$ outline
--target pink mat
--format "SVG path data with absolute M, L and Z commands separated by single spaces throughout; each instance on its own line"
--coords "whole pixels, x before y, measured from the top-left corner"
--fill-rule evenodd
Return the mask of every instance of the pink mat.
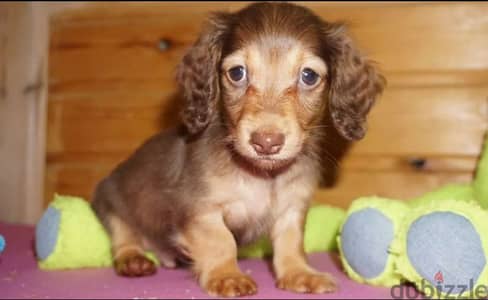
M 0 233 L 5 237 L 7 244 L 5 251 L 0 254 L 0 298 L 39 298 L 43 299 L 58 298 L 118 298 L 137 299 L 186 298 L 190 299 L 209 298 L 206 294 L 201 291 L 187 270 L 183 269 L 170 270 L 159 269 L 157 274 L 151 277 L 131 279 L 117 276 L 111 268 L 64 271 L 42 271 L 38 269 L 33 252 L 34 227 L 16 226 L 0 223 Z M 259 286 L 259 293 L 252 298 L 283 298 L 290 299 L 311 298 L 368 298 L 372 299 L 391 298 L 390 289 L 362 285 L 348 279 L 341 269 L 337 254 L 332 253 L 311 254 L 310 259 L 311 264 L 320 270 L 329 272 L 335 275 L 339 282 L 340 289 L 337 293 L 320 295 L 309 295 L 290 293 L 276 289 L 269 265 L 266 261 L 257 259 L 244 260 L 240 261 L 241 268 L 255 279 Z

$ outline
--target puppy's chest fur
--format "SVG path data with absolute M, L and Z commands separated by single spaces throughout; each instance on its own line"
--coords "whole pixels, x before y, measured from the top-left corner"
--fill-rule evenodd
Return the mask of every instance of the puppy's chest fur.
M 270 180 L 266 180 L 259 178 L 254 178 L 245 174 L 235 174 L 234 176 L 228 175 L 220 178 L 219 186 L 223 188 L 214 190 L 215 199 L 225 200 L 220 204 L 225 223 L 234 234 L 239 242 L 244 243 L 249 242 L 261 234 L 267 231 L 273 217 L 271 213 L 276 200 L 275 183 Z
M 268 233 L 275 220 L 286 213 L 287 209 L 306 204 L 314 190 L 314 178 L 309 176 L 301 176 L 304 168 L 296 166 L 275 178 L 265 178 L 257 177 L 237 168 L 232 171 L 221 174 L 212 174 L 209 181 L 210 193 L 208 200 L 216 204 L 220 208 L 226 224 L 233 233 L 238 243 L 243 244 L 249 243 L 263 235 Z

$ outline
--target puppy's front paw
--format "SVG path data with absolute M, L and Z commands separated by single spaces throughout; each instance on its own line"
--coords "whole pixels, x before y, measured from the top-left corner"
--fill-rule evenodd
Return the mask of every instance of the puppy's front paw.
M 115 259 L 115 269 L 118 274 L 123 276 L 134 277 L 146 276 L 154 274 L 156 271 L 156 267 L 154 263 L 143 255 L 139 254 L 135 254 L 131 255 L 125 256 Z
M 209 279 L 205 287 L 208 294 L 212 296 L 223 297 L 234 297 L 252 295 L 257 292 L 257 286 L 253 279 L 241 273 L 231 273 L 233 274 L 217 275 L 214 277 Z
M 333 292 L 337 290 L 337 285 L 334 279 L 330 274 L 326 273 L 312 273 L 308 271 L 299 271 L 295 272 L 290 272 L 278 279 L 276 284 L 278 288 L 294 292 L 303 293 L 328 293 Z

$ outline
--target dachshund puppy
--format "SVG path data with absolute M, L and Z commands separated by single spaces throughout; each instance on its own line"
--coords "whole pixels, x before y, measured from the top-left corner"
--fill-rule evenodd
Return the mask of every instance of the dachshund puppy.
M 237 246 L 253 241 L 264 234 L 268 234 L 273 243 L 273 264 L 278 288 L 296 292 L 322 293 L 336 291 L 336 283 L 330 275 L 318 272 L 307 264 L 303 248 L 304 219 L 312 196 L 319 183 L 321 171 L 320 150 L 327 136 L 324 129 L 330 124 L 346 140 L 356 140 L 364 137 L 366 117 L 376 98 L 382 92 L 385 81 L 372 64 L 356 49 L 342 25 L 323 21 L 306 8 L 286 3 L 256 3 L 234 13 L 216 13 L 212 15 L 197 40 L 183 58 L 177 70 L 177 78 L 183 93 L 182 125 L 153 136 L 96 186 L 92 206 L 111 235 L 116 272 L 126 276 L 143 276 L 156 272 L 155 265 L 143 255 L 148 250 L 156 252 L 165 267 L 175 267 L 179 261 L 189 261 L 201 287 L 212 296 L 241 296 L 257 293 L 256 283 L 239 269 L 237 262 Z

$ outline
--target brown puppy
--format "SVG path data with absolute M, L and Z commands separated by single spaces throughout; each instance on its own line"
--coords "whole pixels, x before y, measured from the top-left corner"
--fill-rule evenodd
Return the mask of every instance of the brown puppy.
M 228 296 L 250 295 L 258 291 L 255 282 L 240 271 L 237 262 L 237 245 L 248 243 L 266 233 L 271 237 L 274 251 L 273 263 L 279 288 L 300 292 L 321 293 L 335 291 L 336 285 L 333 278 L 309 267 L 303 252 L 303 234 L 304 216 L 320 178 L 320 148 L 327 137 L 324 130 L 329 122 L 349 141 L 364 137 L 366 115 L 383 87 L 384 79 L 353 45 L 343 26 L 322 21 L 309 10 L 295 5 L 282 3 L 258 3 L 234 13 L 217 13 L 212 16 L 197 41 L 182 60 L 177 75 L 185 100 L 182 116 L 184 126 L 161 133 L 150 139 L 97 186 L 93 202 L 93 207 L 111 235 L 117 273 L 129 276 L 147 275 L 155 272 L 155 266 L 142 255 L 145 250 L 157 251 L 164 267 L 174 267 L 179 258 L 190 259 L 201 286 L 211 295 Z

